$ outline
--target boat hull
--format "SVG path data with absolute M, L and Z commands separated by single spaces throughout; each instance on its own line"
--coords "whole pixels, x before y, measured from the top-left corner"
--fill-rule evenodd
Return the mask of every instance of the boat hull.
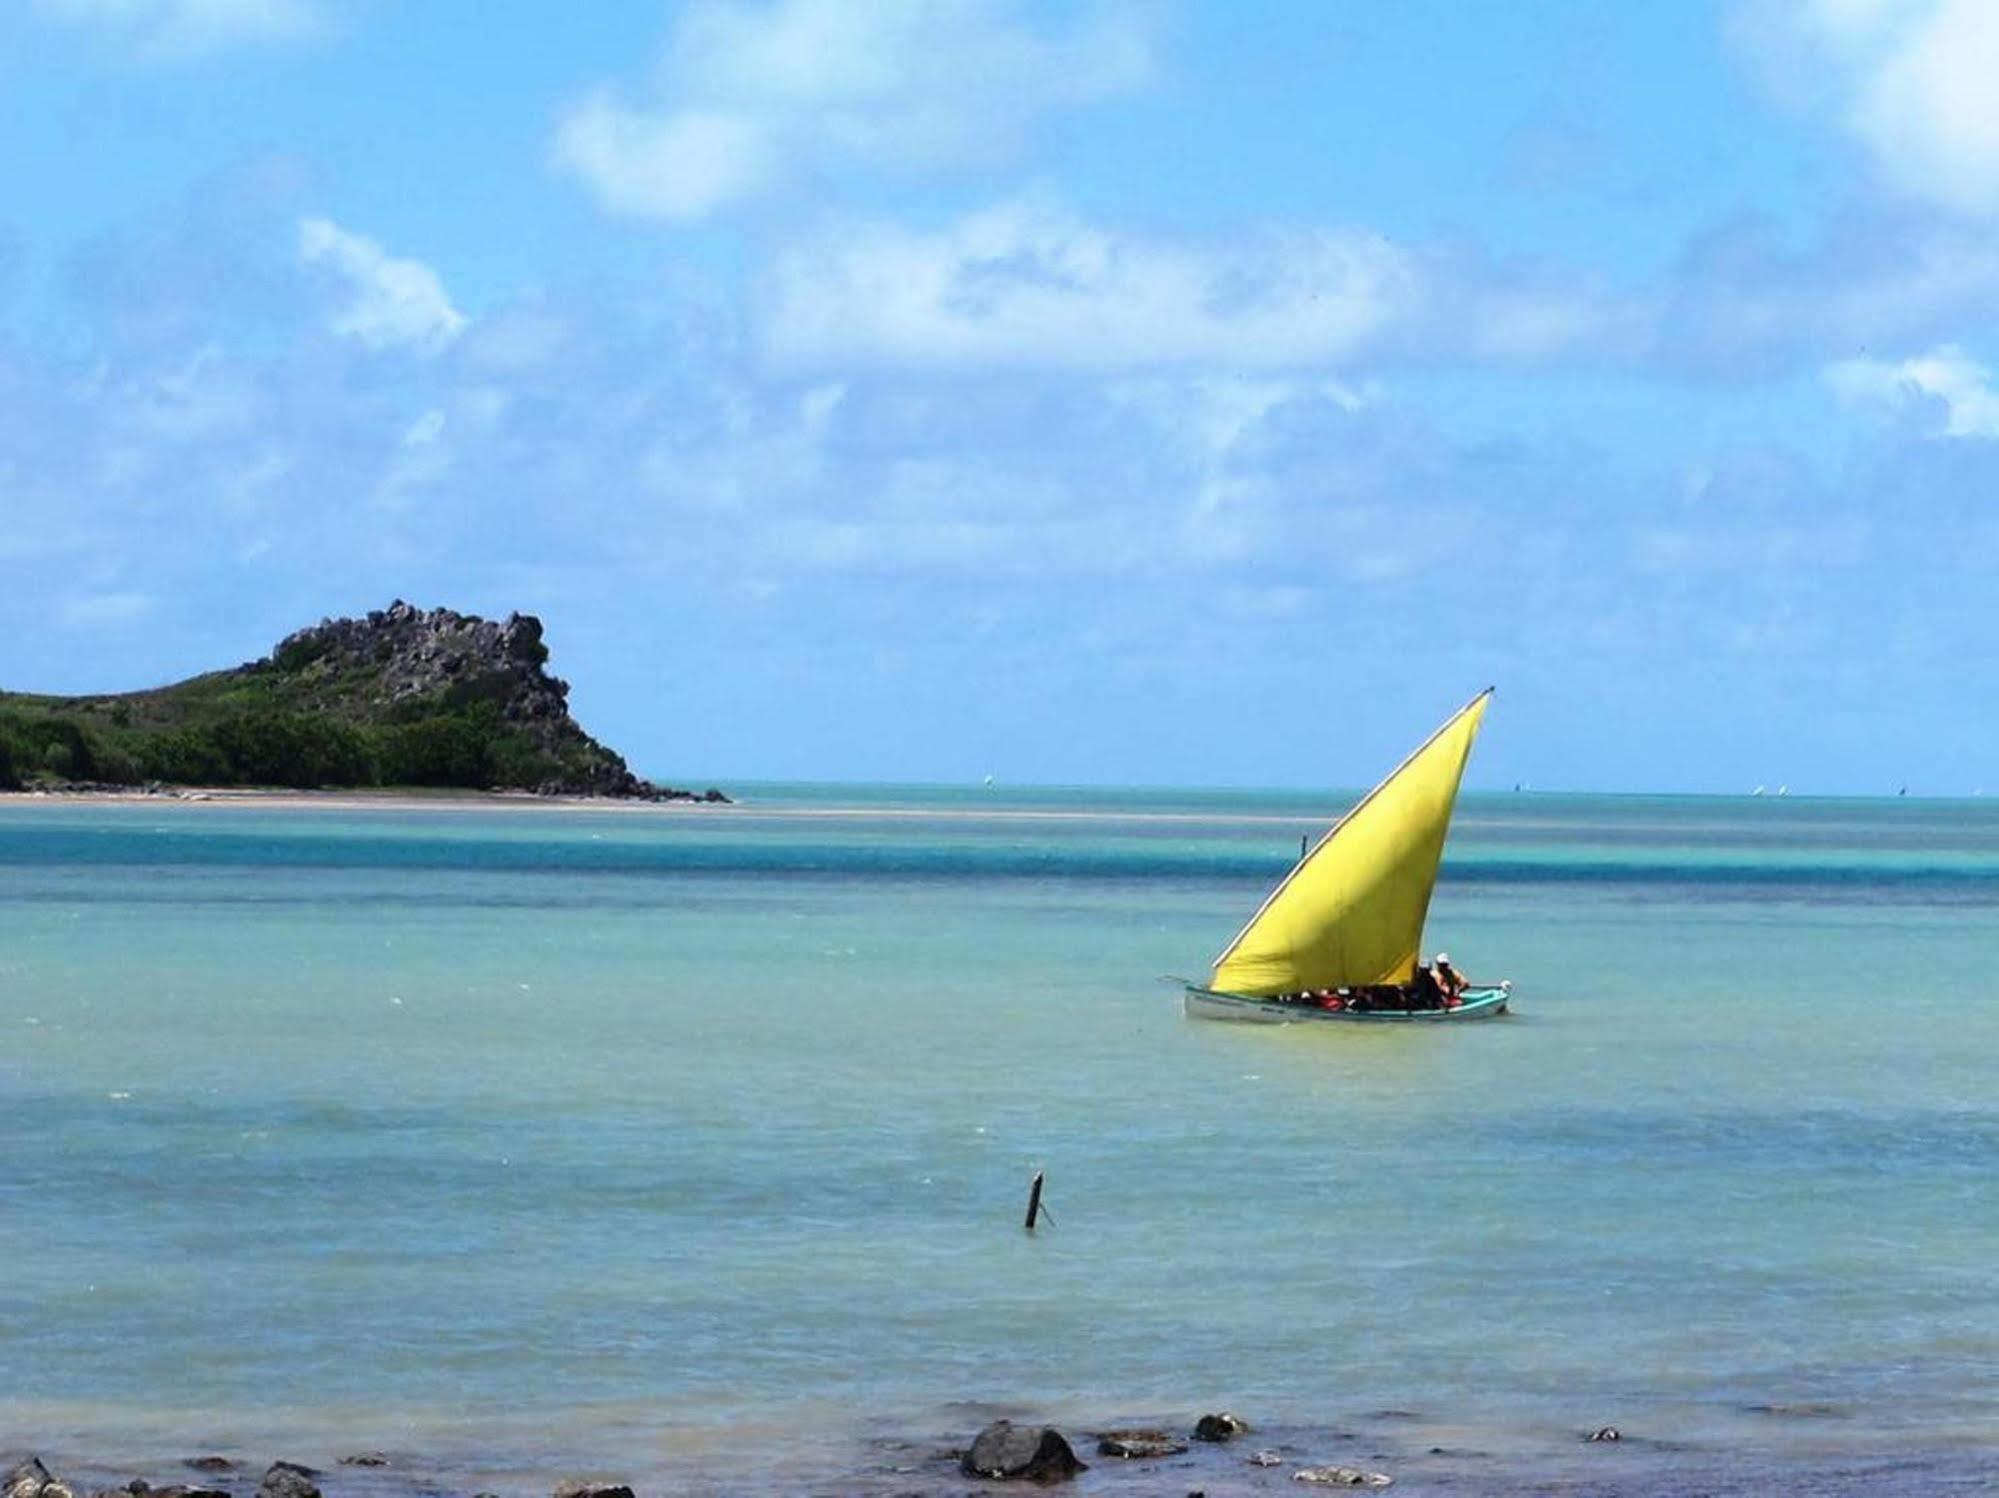
M 1507 1013 L 1511 995 L 1510 985 L 1468 987 L 1462 994 L 1462 1004 L 1455 1009 L 1334 1011 L 1298 1004 L 1281 1004 L 1274 1000 L 1221 993 L 1189 984 L 1184 986 L 1184 1004 L 1187 1017 L 1247 1023 L 1277 1024 L 1322 1022 L 1360 1024 L 1452 1023 L 1495 1018 Z

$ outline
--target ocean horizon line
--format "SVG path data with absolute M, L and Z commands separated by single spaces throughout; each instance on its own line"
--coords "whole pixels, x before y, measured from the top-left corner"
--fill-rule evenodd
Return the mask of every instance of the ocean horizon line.
M 1145 781 L 1091 781 L 981 780 L 684 776 L 680 778 L 731 787 L 735 791 L 777 790 L 796 792 L 857 790 L 1013 794 L 1115 793 L 1136 795 L 1305 796 L 1321 794 L 1358 797 L 1371 788 L 1367 785 L 1248 784 L 1236 783 L 1176 783 Z M 1588 799 L 1828 802 L 1970 802 L 1988 799 L 1982 787 L 1961 791 L 1898 790 L 1890 792 L 1842 791 L 1798 791 L 1779 786 L 1738 790 L 1703 790 L 1631 788 L 1599 789 L 1522 784 L 1479 785 L 1466 781 L 1463 797 L 1507 798 L 1515 795 Z

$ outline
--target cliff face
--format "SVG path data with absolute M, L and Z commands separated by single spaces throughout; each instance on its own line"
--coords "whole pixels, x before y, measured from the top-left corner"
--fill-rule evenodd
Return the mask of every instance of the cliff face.
M 539 618 L 513 613 L 500 623 L 442 608 L 425 612 L 399 599 L 386 610 L 372 611 L 361 618 L 328 619 L 287 636 L 257 668 L 285 672 L 305 683 L 332 682 L 344 675 L 368 675 L 376 687 L 370 700 L 383 710 L 455 689 L 475 688 L 504 703 L 507 720 L 526 724 L 567 721 L 567 684 L 545 673 L 548 652 Z
M 655 785 L 634 775 L 622 757 L 587 734 L 568 712 L 568 685 L 545 670 L 549 655 L 539 619 L 515 613 L 498 622 L 443 609 L 422 610 L 402 601 L 359 618 L 330 619 L 287 636 L 265 659 L 154 691 L 90 698 L 0 696 L 0 781 L 20 779 L 233 784 L 491 787 L 626 798 L 726 800 L 717 790 L 700 795 Z
M 413 721 L 432 713 L 454 715 L 489 707 L 513 737 L 530 743 L 559 768 L 533 788 L 545 793 L 657 799 L 689 798 L 689 792 L 660 787 L 633 774 L 622 757 L 587 734 L 568 712 L 568 684 L 545 671 L 549 654 L 538 617 L 513 612 L 500 622 L 441 608 L 424 611 L 398 599 L 387 608 L 356 618 L 327 619 L 284 638 L 268 658 L 250 668 L 287 679 L 287 695 L 299 705 L 377 721 Z

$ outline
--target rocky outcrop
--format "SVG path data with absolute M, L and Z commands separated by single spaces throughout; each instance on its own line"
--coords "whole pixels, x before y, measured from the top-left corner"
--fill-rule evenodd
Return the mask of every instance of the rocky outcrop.
M 627 798 L 727 801 L 718 790 L 699 793 L 658 786 L 635 775 L 621 756 L 587 735 L 569 713 L 568 684 L 545 670 L 549 655 L 539 618 L 515 612 L 497 621 L 442 608 L 423 610 L 401 600 L 358 618 L 327 619 L 285 637 L 266 660 L 250 663 L 248 671 L 282 676 L 290 695 L 345 715 L 380 720 L 413 717 L 431 709 L 454 712 L 489 705 L 501 724 L 525 737 L 536 749 L 560 760 L 566 769 L 533 788 L 543 793 Z
M 274 668 L 307 679 L 368 680 L 371 701 L 382 709 L 452 693 L 495 701 L 509 722 L 546 725 L 555 733 L 567 716 L 567 684 L 544 671 L 548 655 L 539 618 L 515 613 L 498 622 L 442 608 L 425 611 L 400 600 L 359 618 L 328 619 L 287 636 L 259 667 Z

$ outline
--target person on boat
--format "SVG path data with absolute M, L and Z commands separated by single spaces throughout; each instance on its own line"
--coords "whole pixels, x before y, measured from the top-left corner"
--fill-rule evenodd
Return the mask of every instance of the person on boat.
M 1387 1011 L 1406 1007 L 1406 997 L 1403 990 L 1391 985 L 1370 985 L 1353 988 L 1349 991 L 1346 1007 L 1353 1012 L 1370 1012 Z
M 1430 1010 L 1444 1007 L 1447 995 L 1438 977 L 1429 966 L 1417 964 L 1410 983 L 1402 990 L 1406 1007 L 1413 1010 Z
M 1461 1002 L 1461 995 L 1467 984 L 1467 979 L 1451 965 L 1448 953 L 1438 952 L 1432 962 L 1433 980 L 1440 991 L 1445 1007 L 1457 1007 Z

